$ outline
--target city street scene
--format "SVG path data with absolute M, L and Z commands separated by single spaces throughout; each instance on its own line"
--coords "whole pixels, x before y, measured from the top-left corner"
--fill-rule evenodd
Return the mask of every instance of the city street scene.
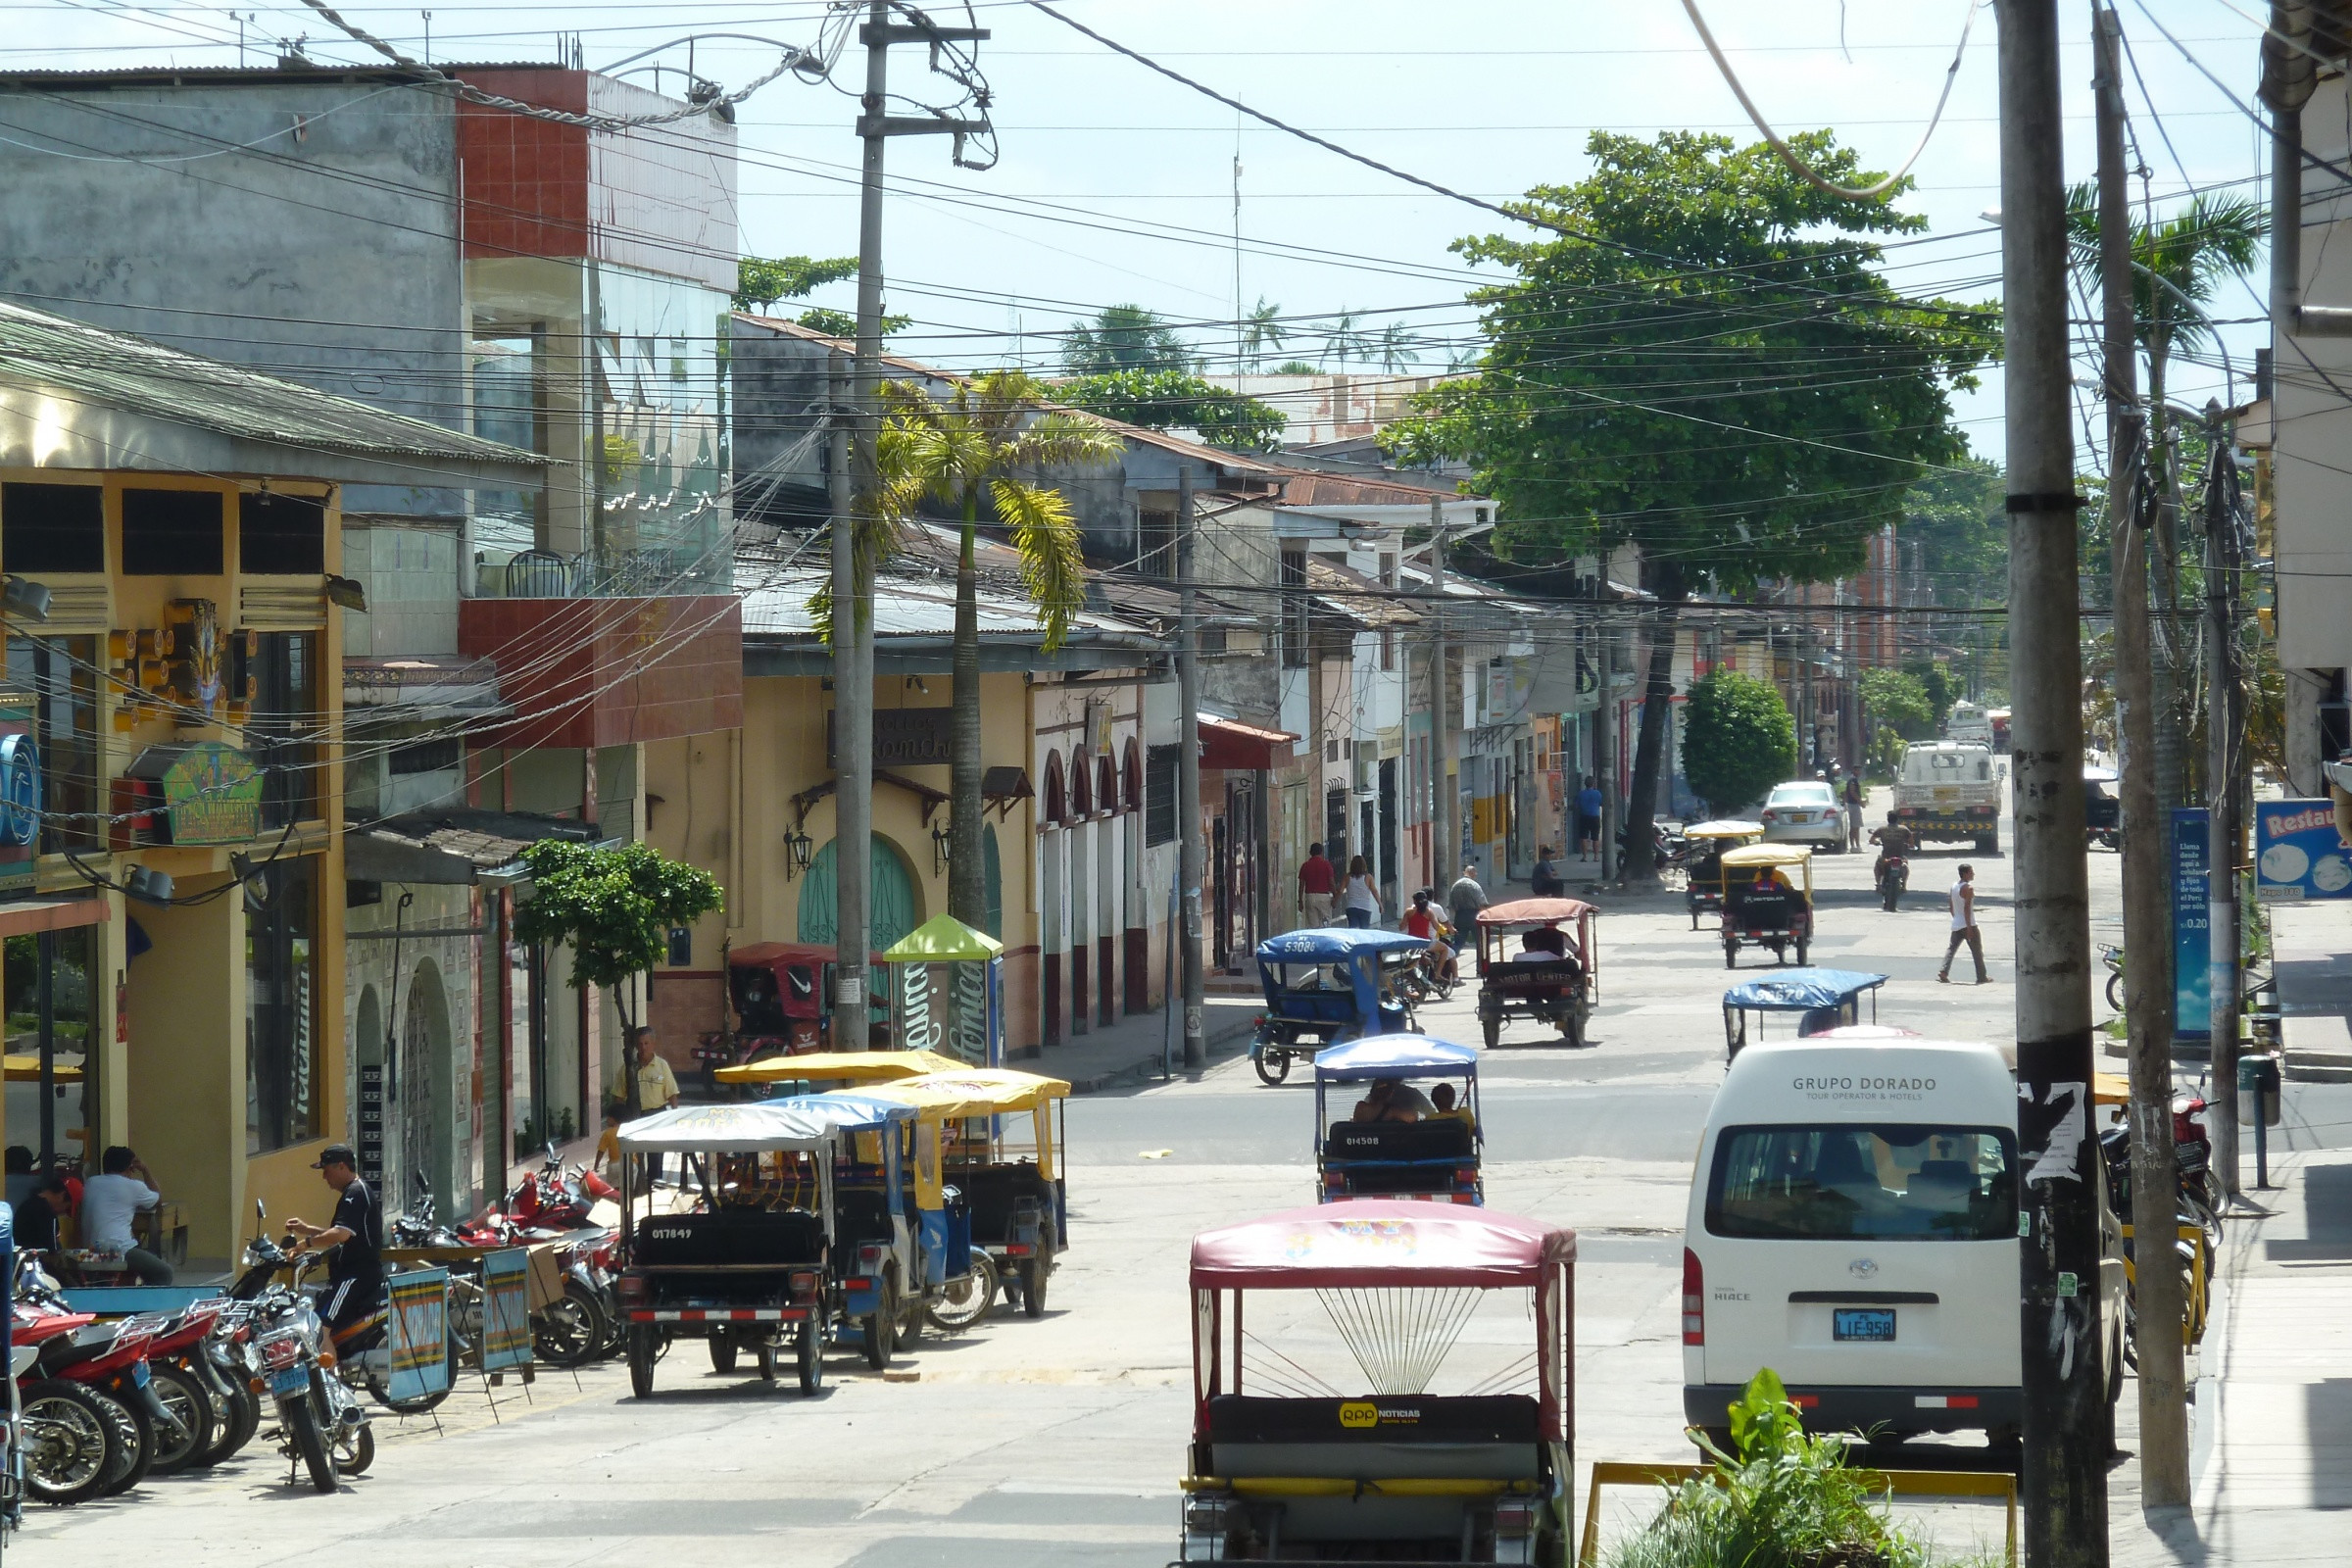
M 1530 4 L 786 0 L 767 6 L 28 4 L 0 63 L 0 990 L 8 1021 L 0 1119 L 0 1554 L 60 1563 L 1037 1565 L 1530 1563 L 1564 1568 L 2202 1568 L 2352 1561 L 2352 5 L 2219 0 Z

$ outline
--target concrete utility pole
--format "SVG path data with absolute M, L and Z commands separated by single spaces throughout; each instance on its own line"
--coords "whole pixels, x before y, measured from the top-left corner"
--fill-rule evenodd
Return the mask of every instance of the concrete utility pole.
M 867 1050 L 867 1010 L 863 1000 L 867 983 L 869 856 L 852 854 L 849 846 L 865 844 L 870 833 L 871 684 L 870 651 L 860 634 L 859 622 L 868 620 L 870 600 L 861 598 L 854 523 L 855 506 L 851 456 L 857 405 L 851 399 L 850 379 L 837 356 L 828 356 L 828 471 L 832 568 L 837 930 L 835 1005 L 832 1015 L 832 1046 L 837 1051 Z
M 1595 779 L 1602 803 L 1599 848 L 1600 880 L 1604 885 L 1615 881 L 1621 867 L 1617 833 L 1620 813 L 1614 779 L 1617 745 L 1616 704 L 1613 683 L 1616 633 L 1610 616 L 1603 612 L 1597 617 L 1600 658 L 1598 705 L 1595 710 Z M 1607 561 L 1602 557 L 1602 593 L 1607 590 Z
M 2159 810 L 2154 765 L 2154 721 L 2149 621 L 2148 534 L 2141 515 L 2146 421 L 2137 400 L 2135 329 L 2118 20 L 2112 7 L 2095 0 L 2092 8 L 2103 313 L 2104 382 L 2109 459 L 2108 483 L 2122 815 L 2125 947 L 2128 954 L 2153 954 L 2170 941 L 2166 845 L 2170 820 Z M 2171 1030 L 2158 1002 L 2163 972 L 2153 964 L 2134 961 L 2126 970 L 2126 1012 L 2130 1044 L 2132 1222 L 2136 1235 L 2167 1236 L 2175 1225 L 2176 1174 L 2172 1117 Z M 2191 1500 L 2183 1350 L 2178 1335 L 2143 1335 L 2138 1351 L 2139 1439 L 2144 1507 L 2181 1506 Z M 2136 1282 L 2137 1308 L 2144 1322 L 2168 1324 L 2183 1317 L 2182 1284 L 2175 1269 L 2151 1269 Z
M 1195 578 L 1195 505 L 1193 472 L 1188 465 L 1179 470 L 1177 561 L 1180 602 L 1179 680 L 1181 708 L 1178 773 L 1178 819 L 1180 908 L 1183 930 L 1180 946 L 1183 1004 L 1183 1059 L 1188 1075 L 1205 1071 L 1207 1054 L 1203 1024 L 1204 989 L 1202 943 L 1202 858 L 1200 809 L 1197 592 Z
M 872 566 L 850 543 L 858 518 L 877 511 L 880 368 L 883 276 L 881 257 L 883 181 L 886 142 L 891 135 L 947 133 L 962 137 L 975 123 L 940 115 L 893 118 L 886 115 L 888 50 L 893 43 L 977 42 L 989 36 L 987 29 L 936 26 L 915 13 L 918 25 L 892 24 L 893 0 L 870 0 L 860 35 L 866 49 L 866 75 L 856 131 L 862 141 L 856 351 L 853 370 L 854 449 L 850 468 L 854 493 L 847 508 L 834 501 L 835 731 L 837 924 L 835 1040 L 837 1049 L 865 1049 L 867 965 L 870 949 L 870 864 L 874 628 Z
M 1432 536 L 1432 590 L 1429 669 L 1432 733 L 1432 880 L 1441 904 L 1453 879 L 1459 846 L 1459 790 L 1451 776 L 1454 765 L 1454 710 L 1448 697 L 1448 660 L 1446 618 L 1446 528 L 1442 498 L 1433 496 L 1430 503 Z
M 2214 1166 L 2224 1203 L 2239 1196 L 2237 1066 L 2240 1019 L 2240 941 L 2235 895 L 2241 848 L 2237 780 L 2242 758 L 2242 712 L 2236 665 L 2233 597 L 2237 534 L 2230 426 L 2219 407 L 2209 405 L 2206 424 L 2208 448 L 2205 505 L 2205 577 L 2207 588 L 2207 793 L 2209 816 L 2209 1030 L 2213 1113 L 2209 1118 Z
M 2069 340 L 2060 61 L 2055 0 L 1998 0 L 2008 516 L 2011 522 L 2010 596 L 2013 775 L 2017 837 L 2014 883 L 2020 1156 L 2023 1493 L 2029 1568 L 2102 1568 L 2107 1561 L 2105 1357 L 2100 1319 L 2099 1149 L 2090 1125 L 2092 1066 L 2076 514 Z

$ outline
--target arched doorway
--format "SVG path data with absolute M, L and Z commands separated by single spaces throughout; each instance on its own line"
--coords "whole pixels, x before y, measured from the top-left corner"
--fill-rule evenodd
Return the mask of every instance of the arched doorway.
M 387 1205 L 405 1208 L 419 1174 L 432 1191 L 440 1213 L 460 1213 L 463 1200 L 453 1179 L 455 1076 L 446 992 L 437 966 L 430 958 L 419 961 L 409 986 L 400 1026 L 400 1191 Z
M 923 918 L 918 889 L 909 863 L 891 841 L 877 833 L 870 835 L 868 922 L 872 952 L 885 951 L 918 926 Z M 799 941 L 820 946 L 836 943 L 838 930 L 838 880 L 836 868 L 836 842 L 824 844 L 802 880 L 798 919 Z

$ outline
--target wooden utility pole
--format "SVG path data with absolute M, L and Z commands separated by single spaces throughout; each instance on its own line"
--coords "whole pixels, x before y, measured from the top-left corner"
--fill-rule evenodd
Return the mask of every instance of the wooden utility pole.
M 2093 1061 L 2089 990 L 2076 485 L 2073 451 L 2060 59 L 2055 0 L 1999 0 L 1999 57 L 2005 362 L 2005 430 L 2010 528 L 2011 725 L 2017 840 L 2014 876 L 2021 1229 L 2023 1489 L 2028 1568 L 2103 1568 L 2107 1560 L 2105 1371 L 2100 1309 L 2099 1148 L 2090 1125 Z
M 1206 1070 L 1207 1054 L 1203 1023 L 1204 988 L 1202 942 L 1202 826 L 1200 814 L 1197 586 L 1195 580 L 1196 514 L 1193 471 L 1188 464 L 1179 470 L 1177 561 L 1180 602 L 1179 683 L 1181 708 L 1178 773 L 1179 906 L 1183 930 L 1180 944 L 1183 1004 L 1183 1057 L 1186 1073 L 1197 1075 Z
M 867 1050 L 866 964 L 868 951 L 868 855 L 851 853 L 851 845 L 864 845 L 870 832 L 871 667 L 858 623 L 866 618 L 870 599 L 861 598 L 856 533 L 852 449 L 858 410 L 851 394 L 851 379 L 838 356 L 828 355 L 828 479 L 831 538 L 834 725 L 836 913 L 836 981 L 831 1035 L 835 1051 Z
M 2095 0 L 2092 7 L 2103 318 L 2104 382 L 2109 459 L 2108 485 L 2123 843 L 2124 938 L 2127 954 L 2153 954 L 2170 941 L 2167 860 L 2168 819 L 2158 807 L 2144 476 L 2146 419 L 2137 400 L 2136 331 L 2120 63 L 2120 23 L 2112 7 Z M 2126 1017 L 2130 1044 L 2132 1222 L 2136 1235 L 2167 1236 L 2175 1225 L 2175 1162 L 2172 1118 L 2171 1032 L 2160 995 L 2165 971 L 2153 963 L 2133 962 L 2126 970 Z M 2180 1506 L 2189 1502 L 2189 1455 L 2183 1349 L 2178 1335 L 2143 1335 L 2138 1353 L 2139 1446 L 2144 1507 Z M 2144 1322 L 2171 1323 L 2183 1316 L 2182 1282 L 2176 1270 L 2156 1268 L 2137 1280 L 2136 1306 Z
M 2236 894 L 2242 836 L 2238 816 L 2238 774 L 2243 756 L 2233 603 L 2237 532 L 2231 428 L 2219 406 L 2209 406 L 2206 423 L 2207 468 L 2204 513 L 2207 622 L 2204 635 L 2207 669 L 2207 739 L 2206 791 L 2209 818 L 2209 1031 L 2213 1114 L 2208 1118 L 2220 1201 L 2228 1203 L 2239 1195 L 2237 1064 L 2240 1021 L 2240 939 Z

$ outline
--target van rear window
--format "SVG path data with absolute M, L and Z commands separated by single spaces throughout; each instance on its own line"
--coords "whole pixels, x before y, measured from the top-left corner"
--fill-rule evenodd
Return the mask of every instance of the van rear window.
M 1907 1124 L 1829 1124 L 1728 1127 L 1720 1137 L 1709 1182 L 1704 1220 L 1709 1234 L 1745 1239 L 1842 1239 L 1948 1241 L 2014 1239 L 2017 1233 L 2014 1136 L 2006 1129 Z

